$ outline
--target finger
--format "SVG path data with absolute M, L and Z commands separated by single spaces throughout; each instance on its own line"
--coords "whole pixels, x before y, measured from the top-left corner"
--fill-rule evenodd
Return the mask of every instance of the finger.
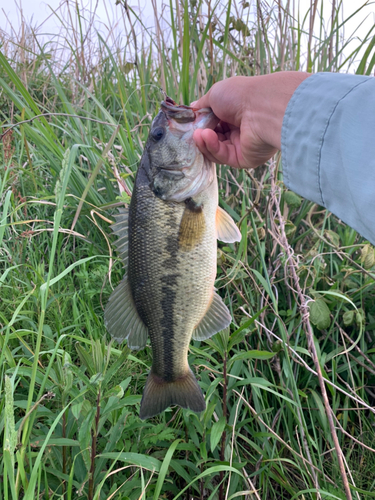
M 193 137 L 195 142 L 198 148 L 203 155 L 211 161 L 215 163 L 219 163 L 219 161 L 207 148 L 206 143 L 202 137 L 202 133 L 203 131 L 202 129 L 198 129 L 194 131 Z M 209 131 L 214 133 L 215 134 L 216 133 L 211 130 Z
M 211 161 L 215 163 L 218 163 L 218 161 L 208 150 L 206 146 L 206 144 L 202 137 L 202 129 L 198 129 L 194 132 L 193 137 L 195 142 L 198 148 L 205 157 Z
M 216 158 L 216 163 L 226 164 L 234 168 L 244 168 L 245 162 L 241 150 L 239 140 L 239 135 L 234 132 L 230 136 L 226 135 L 226 140 L 220 141 L 216 134 L 213 133 L 208 129 L 203 130 L 201 135 L 204 142 L 209 153 Z
M 227 140 L 227 139 L 226 135 L 220 132 L 215 129 L 215 131 L 218 137 L 219 141 L 223 142 L 223 141 Z
M 198 109 L 209 107 L 211 107 L 210 104 L 210 95 L 209 97 L 210 91 L 208 91 L 205 95 L 196 101 L 194 101 L 189 105 L 192 107 Z
M 199 130 L 194 133 L 194 138 L 198 147 L 206 157 L 217 163 L 223 164 L 227 164 L 235 168 L 241 168 L 244 162 L 240 149 L 235 147 L 235 145 L 228 141 L 221 142 L 215 132 L 209 129 Z

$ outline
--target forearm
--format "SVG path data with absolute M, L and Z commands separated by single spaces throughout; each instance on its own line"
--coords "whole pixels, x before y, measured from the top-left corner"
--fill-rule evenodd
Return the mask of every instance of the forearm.
M 304 197 L 325 207 L 375 244 L 375 224 L 374 220 L 375 204 L 375 79 L 371 77 L 341 74 L 319 73 L 302 83 L 291 98 L 285 114 L 282 131 L 282 163 L 285 185 Z

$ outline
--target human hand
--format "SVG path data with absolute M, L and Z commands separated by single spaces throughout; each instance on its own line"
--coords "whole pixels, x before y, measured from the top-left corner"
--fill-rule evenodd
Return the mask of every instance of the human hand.
M 234 77 L 218 82 L 201 98 L 191 105 L 195 108 L 211 107 L 216 116 L 221 120 L 215 130 L 205 129 L 197 129 L 194 133 L 194 139 L 201 152 L 208 158 L 214 162 L 229 165 L 235 168 L 254 168 L 266 162 L 281 148 L 281 129 L 286 108 L 291 97 L 300 83 L 310 75 L 302 72 L 280 72 L 268 75 L 253 77 Z

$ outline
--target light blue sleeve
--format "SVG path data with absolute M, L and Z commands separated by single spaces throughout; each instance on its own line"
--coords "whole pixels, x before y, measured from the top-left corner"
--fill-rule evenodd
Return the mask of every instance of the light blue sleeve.
M 318 73 L 306 79 L 296 90 L 289 103 L 284 117 L 282 131 L 282 161 L 284 180 L 287 187 L 305 198 L 325 207 L 375 245 L 375 78 L 355 75 L 326 73 Z

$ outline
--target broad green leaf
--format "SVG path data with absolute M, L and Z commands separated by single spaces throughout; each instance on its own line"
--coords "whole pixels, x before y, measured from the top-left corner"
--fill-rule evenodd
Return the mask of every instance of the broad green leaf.
M 301 197 L 292 191 L 288 191 L 284 193 L 284 201 L 292 208 L 297 208 L 301 205 L 302 199 Z
M 80 444 L 78 440 L 71 439 L 67 438 L 60 438 L 56 437 L 54 438 L 50 438 L 48 441 L 48 446 L 70 446 L 68 447 L 76 446 L 80 446 Z M 34 440 L 29 444 L 34 447 L 38 447 L 43 445 L 46 439 L 45 437 L 40 436 L 38 439 Z
M 96 408 L 92 408 L 91 410 L 83 421 L 79 428 L 78 437 L 79 442 L 81 449 L 82 456 L 87 470 L 89 472 L 91 464 L 90 453 L 90 449 L 92 437 L 92 430 L 96 412 Z
M 346 311 L 343 315 L 343 322 L 345 326 L 349 326 L 353 324 L 355 317 L 355 311 Z
M 161 462 L 153 457 L 146 455 L 135 453 L 127 453 L 123 452 L 119 453 L 113 452 L 109 452 L 98 455 L 101 457 L 109 459 L 116 460 L 124 462 L 140 467 L 144 468 L 151 471 L 159 472 L 162 464 Z
M 309 302 L 310 316 L 310 320 L 312 324 L 316 326 L 319 330 L 328 329 L 331 323 L 330 311 L 326 303 L 323 299 L 318 298 L 313 302 Z
M 248 351 L 236 354 L 233 357 L 232 355 L 228 361 L 228 364 L 232 365 L 235 361 L 241 360 L 256 359 L 264 360 L 268 360 L 274 357 L 276 353 L 272 352 L 265 351 L 251 350 L 253 351 Z
M 210 442 L 211 450 L 213 453 L 221 438 L 226 425 L 226 419 L 223 415 L 222 417 L 220 417 L 218 421 L 213 424 L 211 430 Z
M 173 454 L 178 444 L 178 443 L 182 440 L 178 439 L 172 443 L 167 452 L 160 468 L 160 470 L 157 482 L 154 493 L 154 500 L 159 500 L 159 496 L 170 464 L 170 462 L 173 456 Z

